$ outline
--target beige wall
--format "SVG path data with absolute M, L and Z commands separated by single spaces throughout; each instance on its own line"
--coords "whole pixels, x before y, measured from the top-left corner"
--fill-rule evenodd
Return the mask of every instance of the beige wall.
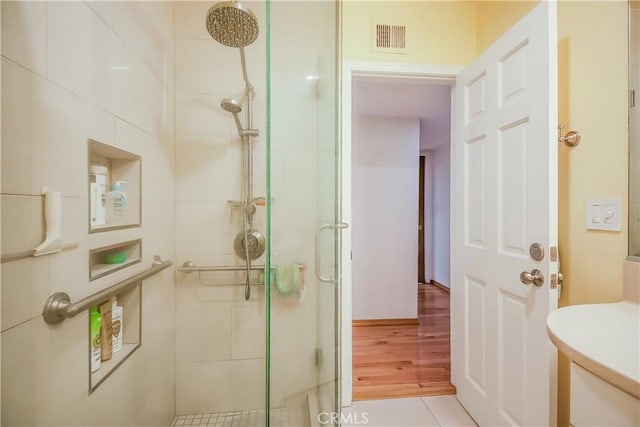
M 492 44 L 499 36 L 503 34 L 521 18 L 529 12 L 537 3 L 536 1 L 528 1 L 508 0 L 506 1 L 478 1 L 474 2 L 476 6 L 476 51 L 478 54 L 482 52 Z
M 628 84 L 627 69 L 627 2 L 561 2 L 559 6 L 559 122 L 565 124 L 566 128 L 579 130 L 583 136 L 582 144 L 573 150 L 565 149 L 560 151 L 560 247 L 566 282 L 561 303 L 567 305 L 621 300 L 622 292 L 622 265 L 627 253 L 627 172 L 628 144 L 627 103 Z M 609 232 L 587 231 L 584 225 L 586 199 L 591 196 L 623 197 L 622 232 Z
M 343 59 L 350 60 L 442 64 L 467 64 L 475 57 L 475 6 L 471 1 L 343 1 Z M 396 54 L 375 52 L 371 50 L 372 34 L 371 30 L 372 24 L 407 25 L 407 54 Z
M 33 249 L 44 235 L 42 185 L 62 193 L 62 226 L 64 243 L 78 243 L 78 248 L 54 254 L 2 264 L 1 319 L 2 359 L 2 425 L 170 425 L 174 410 L 175 345 L 174 328 L 174 277 L 170 268 L 145 281 L 142 290 L 142 346 L 89 396 L 89 323 L 87 310 L 57 326 L 44 323 L 41 313 L 45 299 L 56 290 L 69 293 L 73 301 L 92 294 L 149 267 L 153 255 L 174 258 L 173 23 L 171 3 L 2 2 L 2 238 L 2 255 Z M 142 156 L 142 227 L 89 234 L 87 140 L 91 138 Z M 142 262 L 89 283 L 89 249 L 142 238 Z
M 559 165 L 559 242 L 562 265 L 565 280 L 560 306 L 621 300 L 622 293 L 622 266 L 627 250 L 627 222 L 626 218 L 627 196 L 627 21 L 626 2 L 563 2 L 558 7 L 559 69 L 559 122 L 565 124 L 565 130 L 574 129 L 581 132 L 583 139 L 578 148 L 560 150 Z M 534 2 L 477 2 L 477 38 L 478 52 L 490 45 L 495 39 L 530 10 Z M 623 231 L 618 233 L 591 231 L 585 230 L 585 202 L 590 197 L 623 197 Z M 567 358 L 561 356 L 559 366 L 559 425 L 566 426 L 569 422 L 569 367 Z
M 627 71 L 627 17 L 626 2 L 562 2 L 558 9 L 559 37 L 559 122 L 565 124 L 566 128 L 580 130 L 584 139 L 578 148 L 561 150 L 559 161 L 560 232 L 559 238 L 565 284 L 560 304 L 565 305 L 616 301 L 622 298 L 622 265 L 627 252 L 627 166 L 628 150 L 627 101 L 628 86 Z M 623 197 L 622 233 L 588 231 L 584 228 L 586 199 L 591 196 Z M 562 356 L 559 367 L 559 423 L 567 426 L 569 419 L 569 360 Z

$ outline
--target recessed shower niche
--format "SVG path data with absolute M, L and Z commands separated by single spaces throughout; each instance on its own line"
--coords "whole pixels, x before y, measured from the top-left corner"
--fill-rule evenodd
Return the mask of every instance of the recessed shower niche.
M 141 191 L 142 161 L 140 156 L 108 145 L 94 140 L 88 140 L 89 215 L 89 233 L 93 233 L 141 226 Z

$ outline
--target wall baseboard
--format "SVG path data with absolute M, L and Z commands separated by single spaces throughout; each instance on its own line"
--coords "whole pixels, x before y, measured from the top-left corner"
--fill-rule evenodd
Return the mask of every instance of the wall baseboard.
M 431 280 L 430 283 L 431 284 L 447 292 L 448 293 L 450 292 L 450 288 L 434 280 Z
M 411 325 L 418 325 L 420 321 L 416 318 L 396 318 L 392 319 L 372 319 L 352 320 L 352 327 L 369 326 L 388 326 Z

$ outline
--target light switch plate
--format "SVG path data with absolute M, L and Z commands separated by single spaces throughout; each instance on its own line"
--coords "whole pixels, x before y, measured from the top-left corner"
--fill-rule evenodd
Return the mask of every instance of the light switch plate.
M 588 198 L 586 205 L 586 228 L 592 230 L 617 231 L 621 231 L 621 198 Z

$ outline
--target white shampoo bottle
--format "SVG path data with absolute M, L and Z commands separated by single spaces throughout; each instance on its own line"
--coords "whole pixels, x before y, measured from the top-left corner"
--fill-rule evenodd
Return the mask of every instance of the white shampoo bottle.
M 126 194 L 122 190 L 121 184 L 126 183 L 125 181 L 117 181 L 113 187 L 112 191 L 108 192 L 106 196 L 106 221 L 107 225 L 120 224 L 124 221 L 124 215 L 127 205 L 127 201 Z

